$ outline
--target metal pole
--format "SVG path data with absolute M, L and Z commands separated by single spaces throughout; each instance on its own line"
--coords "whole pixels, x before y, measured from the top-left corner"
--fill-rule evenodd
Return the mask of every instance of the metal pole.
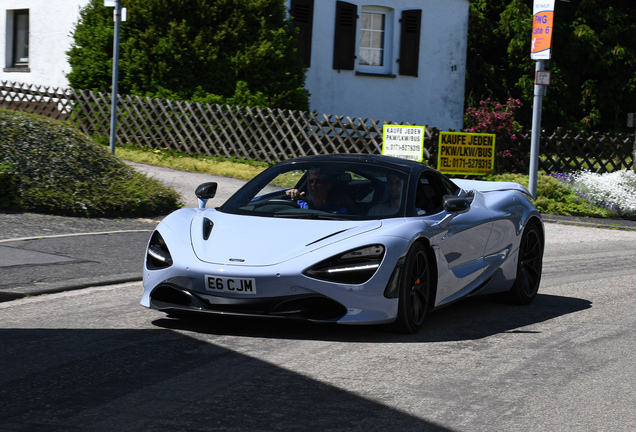
M 529 172 L 529 191 L 535 200 L 537 197 L 537 183 L 538 171 L 539 149 L 541 126 L 541 122 L 542 100 L 546 93 L 546 86 L 535 85 L 534 86 L 534 94 L 533 113 L 531 137 L 531 148 Z M 537 60 L 535 71 L 543 70 L 545 66 L 545 62 L 542 60 Z
M 116 127 L 117 100 L 118 86 L 118 71 L 119 49 L 119 41 L 121 18 L 121 4 L 119 0 L 115 0 L 115 26 L 113 58 L 112 85 L 112 102 L 111 111 L 110 134 L 110 152 L 115 155 Z

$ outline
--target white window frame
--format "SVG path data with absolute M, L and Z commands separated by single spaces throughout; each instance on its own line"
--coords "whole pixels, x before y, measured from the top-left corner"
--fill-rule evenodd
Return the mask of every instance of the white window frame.
M 392 60 L 393 48 L 393 42 L 394 10 L 391 8 L 376 6 L 361 6 L 360 24 L 356 44 L 357 49 L 356 70 L 361 73 L 378 74 L 387 75 L 393 73 L 393 64 Z M 360 52 L 366 48 L 361 47 L 364 42 L 363 38 L 368 30 L 363 28 L 362 17 L 364 13 L 376 14 L 380 14 L 384 16 L 383 44 L 382 51 L 382 65 L 375 65 L 363 64 L 363 56 Z

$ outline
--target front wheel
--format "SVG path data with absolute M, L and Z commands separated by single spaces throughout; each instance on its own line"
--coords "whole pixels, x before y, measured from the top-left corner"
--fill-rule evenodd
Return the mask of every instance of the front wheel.
M 401 333 L 413 334 L 418 332 L 422 326 L 427 312 L 430 308 L 432 286 L 430 261 L 425 246 L 419 243 L 415 243 L 407 255 L 400 281 L 398 311 L 396 320 L 393 324 L 393 328 L 397 331 Z

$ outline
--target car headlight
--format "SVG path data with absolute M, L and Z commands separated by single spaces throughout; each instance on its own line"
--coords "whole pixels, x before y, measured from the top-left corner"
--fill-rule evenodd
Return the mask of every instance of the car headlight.
M 307 276 L 314 278 L 331 282 L 354 284 L 362 284 L 369 280 L 375 273 L 379 267 L 384 256 L 385 250 L 384 246 L 377 244 L 351 250 L 318 263 L 303 272 Z
M 156 270 L 170 267 L 173 263 L 171 255 L 163 238 L 159 232 L 155 231 L 152 235 L 147 249 L 146 266 L 149 270 Z

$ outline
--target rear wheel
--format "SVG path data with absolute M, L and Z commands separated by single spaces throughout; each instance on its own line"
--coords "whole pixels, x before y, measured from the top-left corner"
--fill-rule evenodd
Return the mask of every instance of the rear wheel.
M 517 266 L 517 272 L 515 282 L 508 294 L 508 299 L 514 303 L 523 304 L 527 304 L 531 303 L 537 294 L 540 283 L 542 270 L 543 246 L 542 234 L 536 224 L 532 223 L 525 228 L 520 245 Z
M 431 264 L 425 246 L 416 242 L 411 248 L 407 256 L 400 281 L 398 311 L 397 318 L 393 325 L 394 329 L 399 332 L 411 334 L 419 331 L 423 324 L 427 312 L 430 308 L 431 292 Z

